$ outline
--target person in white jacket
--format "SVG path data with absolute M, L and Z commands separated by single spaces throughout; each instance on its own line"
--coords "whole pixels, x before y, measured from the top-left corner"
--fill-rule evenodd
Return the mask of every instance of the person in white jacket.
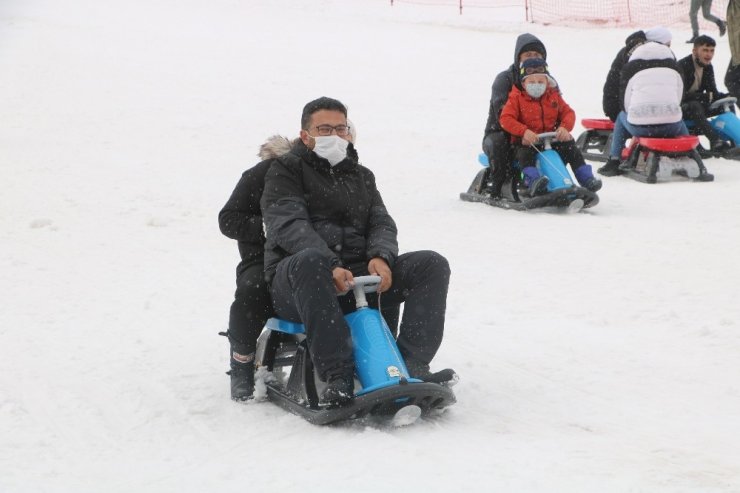
M 621 73 L 620 94 L 623 108 L 616 120 L 610 153 L 610 157 L 605 166 L 597 171 L 604 176 L 614 176 L 620 174 L 619 165 L 622 150 L 629 136 L 658 137 L 673 137 L 688 134 L 688 130 L 682 119 L 681 103 L 683 94 L 683 82 L 681 72 L 674 55 L 670 48 L 671 34 L 664 28 L 655 28 L 655 33 L 648 37 L 648 42 L 636 48 Z M 660 41 L 650 41 L 651 37 Z

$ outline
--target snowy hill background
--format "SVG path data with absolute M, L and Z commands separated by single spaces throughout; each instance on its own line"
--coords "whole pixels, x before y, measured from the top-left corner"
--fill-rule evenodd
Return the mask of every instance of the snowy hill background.
M 520 10 L 482 10 L 476 16 L 370 0 L 173 1 L 5 0 L 0 9 L 0 492 L 306 491 L 310 492 L 591 491 L 740 492 L 740 310 L 736 302 L 740 271 L 740 162 L 707 160 L 716 182 L 645 185 L 619 178 L 606 179 L 598 207 L 578 215 L 522 214 L 458 201 L 475 173 L 493 76 L 512 62 L 515 36 L 527 30 L 538 35 L 548 47 L 550 67 L 579 118 L 600 116 L 601 87 L 610 63 L 629 30 L 571 29 L 523 24 Z M 358 129 L 358 149 L 363 163 L 373 169 L 389 209 L 399 225 L 402 251 L 431 247 L 447 256 L 453 269 L 446 337 L 434 366 L 456 368 L 462 380 L 455 390 L 459 402 L 443 415 L 400 430 L 363 425 L 317 428 L 265 402 L 239 406 L 228 399 L 227 344 L 216 332 L 225 329 L 238 257 L 235 244 L 219 234 L 216 218 L 243 170 L 257 162 L 257 147 L 272 133 L 297 136 L 301 106 L 322 94 L 344 100 Z M 726 38 L 720 38 L 715 66 L 721 80 L 730 55 Z M 688 31 L 673 31 L 677 57 L 689 54 Z

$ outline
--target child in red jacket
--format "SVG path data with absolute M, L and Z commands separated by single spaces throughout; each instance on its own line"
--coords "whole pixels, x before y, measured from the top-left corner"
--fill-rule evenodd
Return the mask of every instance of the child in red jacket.
M 602 182 L 594 177 L 590 165 L 586 164 L 570 133 L 575 124 L 575 113 L 562 98 L 554 81 L 550 78 L 545 60 L 536 58 L 523 61 L 520 70 L 521 90 L 517 85 L 513 86 L 499 119 L 502 128 L 512 135 L 513 143 L 520 144 L 516 148 L 516 155 L 525 185 L 528 189 L 531 196 L 545 193 L 548 181 L 547 176 L 541 176 L 535 165 L 537 153 L 535 145 L 538 141 L 537 134 L 545 132 L 556 132 L 553 147 L 565 163 L 569 163 L 579 184 L 595 193 L 601 188 Z

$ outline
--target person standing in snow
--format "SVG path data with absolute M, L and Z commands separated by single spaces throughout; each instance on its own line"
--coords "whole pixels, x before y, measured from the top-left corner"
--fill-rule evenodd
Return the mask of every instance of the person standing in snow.
M 519 72 L 521 63 L 530 58 L 547 58 L 547 54 L 544 44 L 535 36 L 529 33 L 525 33 L 518 36 L 515 45 L 514 60 L 511 66 L 497 75 L 493 83 L 488 116 L 481 148 L 488 158 L 489 166 L 482 182 L 484 185 L 489 182 L 493 184 L 490 192 L 493 197 L 499 197 L 501 193 L 501 188 L 510 173 L 512 158 L 511 136 L 500 126 L 499 117 L 513 87 L 519 83 Z
M 538 140 L 537 134 L 545 132 L 556 132 L 556 138 L 552 145 L 553 149 L 560 155 L 564 162 L 569 163 L 579 184 L 590 191 L 596 192 L 602 187 L 601 181 L 594 177 L 590 166 L 585 161 L 571 134 L 575 121 L 575 112 L 563 99 L 549 75 L 545 60 L 540 58 L 530 58 L 521 63 L 520 76 L 520 84 L 513 87 L 500 116 L 501 127 L 512 136 L 514 142 L 520 144 L 516 146 L 516 157 L 521 168 L 525 186 L 529 191 L 530 197 L 546 192 L 548 180 L 547 176 L 541 176 L 534 163 L 538 152 L 535 146 Z
M 690 21 L 693 35 L 687 42 L 693 44 L 699 35 L 698 13 L 701 7 L 703 17 L 708 20 L 715 23 L 718 27 L 720 35 L 721 37 L 725 34 L 727 27 L 726 23 L 711 13 L 711 7 L 714 0 L 691 0 L 689 14 Z
M 455 377 L 451 370 L 432 373 L 428 366 L 442 342 L 450 270 L 447 260 L 436 252 L 420 251 L 398 255 L 396 224 L 386 210 L 372 172 L 359 164 L 354 146 L 348 141 L 347 108 L 335 99 L 323 97 L 306 104 L 302 112 L 300 138 L 290 152 L 274 160 L 266 176 L 261 208 L 266 229 L 265 273 L 274 307 L 280 318 L 305 324 L 309 352 L 319 378 L 327 384 L 319 400 L 326 405 L 346 404 L 354 396 L 354 363 L 350 333 L 344 314 L 355 310 L 353 294 L 337 297 L 352 288 L 354 276 L 371 274 L 380 276 L 379 294 L 368 295 L 369 304 L 376 307 L 381 292 L 384 305 L 405 305 L 397 342 L 411 376 L 426 381 L 441 382 Z

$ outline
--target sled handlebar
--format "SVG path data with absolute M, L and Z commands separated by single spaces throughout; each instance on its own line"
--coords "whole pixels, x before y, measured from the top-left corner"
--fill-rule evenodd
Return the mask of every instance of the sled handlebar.
M 365 293 L 373 293 L 377 292 L 378 287 L 381 281 L 381 277 L 376 275 L 368 275 L 362 276 L 354 277 L 354 286 L 353 290 L 356 302 L 356 307 L 359 308 L 368 306 L 365 295 Z
M 711 103 L 709 107 L 710 110 L 714 110 L 719 109 L 721 106 L 725 112 L 731 111 L 731 106 L 737 101 L 737 97 L 729 96 L 717 100 Z
M 537 134 L 539 140 L 543 141 L 543 142 L 545 149 L 550 149 L 551 147 L 552 139 L 553 141 L 556 136 L 556 132 L 545 132 Z

